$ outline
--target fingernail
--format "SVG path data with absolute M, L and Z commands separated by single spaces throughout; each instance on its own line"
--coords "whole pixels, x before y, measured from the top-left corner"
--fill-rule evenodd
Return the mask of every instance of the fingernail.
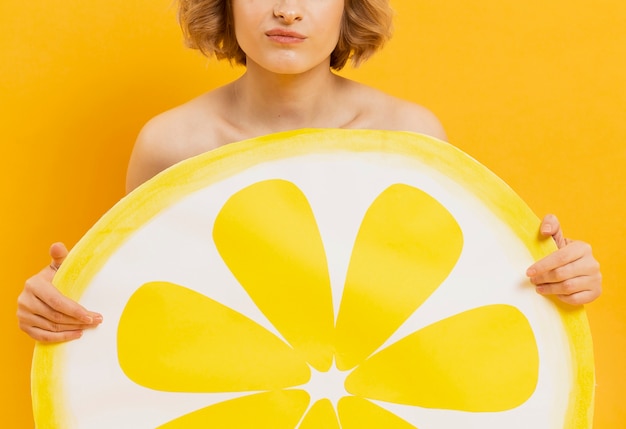
M 538 286 L 536 288 L 536 292 L 539 294 L 544 294 L 545 290 L 544 287 Z
M 94 323 L 93 322 L 93 318 L 90 316 L 84 316 L 80 319 L 84 322 L 88 324 Z
M 95 323 L 102 323 L 103 319 L 103 316 L 101 315 L 95 315 L 93 319 Z
M 541 231 L 542 233 L 547 234 L 551 234 L 552 230 L 552 229 L 551 225 L 547 224 L 547 225 L 542 226 Z
M 534 268 L 529 268 L 526 273 L 528 277 L 533 277 L 536 273 L 536 269 Z

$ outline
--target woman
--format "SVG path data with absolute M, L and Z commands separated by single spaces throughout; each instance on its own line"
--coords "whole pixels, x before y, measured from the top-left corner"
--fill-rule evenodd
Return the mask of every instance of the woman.
M 178 162 L 228 143 L 276 132 L 304 128 L 376 129 L 413 131 L 445 140 L 446 136 L 438 120 L 423 107 L 392 97 L 374 89 L 338 76 L 331 71 L 341 69 L 349 59 L 357 65 L 383 46 L 390 36 L 392 12 L 387 0 L 247 0 L 180 0 L 179 16 L 189 46 L 200 50 L 206 55 L 245 65 L 246 73 L 237 80 L 200 96 L 149 121 L 139 134 L 128 168 L 127 191 L 131 190 L 161 171 Z M 52 263 L 27 281 L 18 301 L 18 318 L 21 329 L 35 339 L 46 343 L 78 339 L 84 330 L 102 323 L 102 316 L 63 296 L 52 284 L 54 274 L 68 253 L 64 246 L 57 242 L 51 248 Z M 544 235 L 553 237 L 560 249 L 531 266 L 526 273 L 540 294 L 555 295 L 564 302 L 577 305 L 590 302 L 600 295 L 602 274 L 588 244 L 564 238 L 556 217 L 549 215 L 544 218 L 539 231 Z

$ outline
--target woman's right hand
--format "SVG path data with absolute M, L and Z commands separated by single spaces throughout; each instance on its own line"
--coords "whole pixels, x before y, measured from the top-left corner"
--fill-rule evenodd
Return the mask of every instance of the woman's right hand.
M 17 316 L 20 328 L 35 340 L 46 343 L 62 342 L 80 338 L 84 329 L 93 328 L 99 325 L 102 321 L 102 315 L 89 311 L 76 302 L 63 295 L 52 283 L 53 277 L 68 253 L 66 247 L 61 243 L 55 243 L 50 247 L 51 264 L 25 282 L 25 286 L 18 299 Z

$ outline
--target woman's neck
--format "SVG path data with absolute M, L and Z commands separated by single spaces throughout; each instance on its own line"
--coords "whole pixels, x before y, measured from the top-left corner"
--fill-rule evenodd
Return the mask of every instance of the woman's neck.
M 328 67 L 318 67 L 305 73 L 294 75 L 282 75 L 269 72 L 251 62 L 243 76 L 231 84 L 230 92 L 231 96 L 232 119 L 238 121 L 240 128 L 254 130 L 256 135 L 301 128 L 316 128 L 339 127 L 343 121 L 350 119 L 350 112 L 344 112 L 338 116 L 334 109 L 344 103 L 336 103 L 346 83 L 344 79 L 333 74 Z

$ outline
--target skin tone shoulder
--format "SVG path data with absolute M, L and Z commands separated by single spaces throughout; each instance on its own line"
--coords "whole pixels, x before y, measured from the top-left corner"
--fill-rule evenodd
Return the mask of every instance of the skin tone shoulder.
M 280 0 L 232 0 L 236 39 L 246 56 L 246 72 L 241 78 L 157 116 L 147 123 L 139 134 L 128 166 L 127 191 L 132 190 L 159 172 L 180 161 L 229 143 L 281 131 L 305 128 L 382 129 L 418 132 L 445 140 L 445 132 L 436 117 L 425 108 L 390 96 L 379 91 L 336 75 L 330 70 L 330 56 L 337 44 L 344 6 L 343 0 L 290 1 Z M 52 284 L 55 271 L 67 255 L 66 247 L 56 242 L 50 249 L 52 263 L 27 281 L 18 301 L 17 314 L 20 328 L 35 339 L 46 343 L 79 339 L 84 329 L 96 327 L 103 321 L 102 315 L 84 308 L 61 294 Z M 601 293 L 601 273 L 588 243 L 564 239 L 558 220 L 549 214 L 542 222 L 540 230 L 543 235 L 554 238 L 560 249 L 528 268 L 527 274 L 539 293 L 555 296 L 565 302 L 577 305 L 593 301 Z
M 275 110 L 274 114 L 267 114 L 268 118 L 260 121 L 259 115 L 249 111 L 254 102 L 247 93 L 263 98 L 258 90 L 251 88 L 247 91 L 239 88 L 250 86 L 247 73 L 239 80 L 194 99 L 187 103 L 159 115 L 148 122 L 140 132 L 129 163 L 127 178 L 127 193 L 162 170 L 178 162 L 229 143 L 281 131 L 304 128 L 378 129 L 412 131 L 446 140 L 445 132 L 437 118 L 424 107 L 390 96 L 380 91 L 335 75 L 329 75 L 328 89 L 319 91 L 323 95 L 316 100 L 306 94 L 307 101 L 318 103 L 320 112 L 311 112 L 308 119 L 307 113 L 297 107 L 287 108 L 278 98 L 279 91 L 274 92 L 275 101 L 265 99 L 264 111 Z M 291 104 L 295 104 L 295 99 L 291 98 Z M 298 97 L 292 92 L 291 97 Z

